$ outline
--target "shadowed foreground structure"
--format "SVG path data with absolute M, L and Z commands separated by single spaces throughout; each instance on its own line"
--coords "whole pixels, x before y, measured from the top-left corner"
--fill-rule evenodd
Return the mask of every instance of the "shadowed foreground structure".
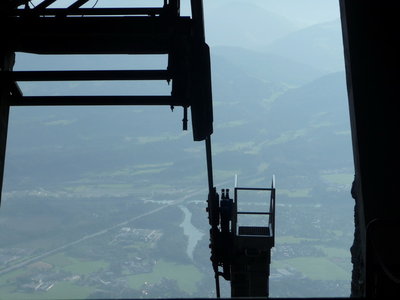
M 355 181 L 353 185 L 352 193 L 356 200 L 356 231 L 355 242 L 352 248 L 354 266 L 352 288 L 352 295 L 360 297 L 365 296 L 372 297 L 400 295 L 400 248 L 396 241 L 400 231 L 400 205 L 398 191 L 400 156 L 400 148 L 397 140 L 399 124 L 398 110 L 399 64 L 399 30 L 394 2 L 386 1 L 362 1 L 340 0 L 345 55 L 355 170 Z
M 47 8 L 56 0 L 44 0 L 33 9 L 16 9 L 29 1 L 23 0 L 6 0 L 1 2 L 1 24 L 0 67 L 1 71 L 0 104 L 0 181 L 3 176 L 9 109 L 12 105 L 159 105 L 182 106 L 184 111 L 183 128 L 187 128 L 187 109 L 191 107 L 194 141 L 206 140 L 208 157 L 211 155 L 210 137 L 212 130 L 211 79 L 209 75 L 209 51 L 204 39 L 201 1 L 192 0 L 192 19 L 179 16 L 179 1 L 166 1 L 163 8 L 121 10 L 117 9 L 84 9 L 80 7 L 88 0 L 79 0 L 64 10 Z M 353 269 L 352 297 L 367 297 L 398 296 L 400 292 L 400 247 L 397 241 L 400 230 L 400 204 L 398 193 L 400 158 L 400 147 L 397 139 L 399 124 L 398 110 L 399 64 L 399 27 L 395 1 L 370 1 L 340 0 L 343 35 L 355 169 L 355 181 L 353 185 L 352 194 L 356 201 L 355 210 L 356 231 L 352 253 Z M 142 70 L 83 72 L 12 72 L 17 51 L 47 54 L 105 54 L 109 53 L 134 54 L 169 54 L 169 69 L 147 72 Z M 117 97 L 95 96 L 80 97 L 64 96 L 53 97 L 49 96 L 24 97 L 18 86 L 18 81 L 73 80 L 89 80 L 172 80 L 172 91 L 170 96 L 121 96 Z M 209 200 L 218 198 L 212 183 L 212 167 L 210 158 L 209 169 Z M 88 37 L 94 25 L 102 47 Z M 92 18 L 66 18 L 72 16 L 92 15 Z M 67 38 L 71 38 L 66 29 L 72 32 L 75 40 L 71 43 Z M 104 18 L 113 23 L 111 27 L 103 25 Z M 118 18 L 118 15 L 129 15 L 133 18 Z M 39 18 L 47 14 L 49 18 Z M 93 18 L 97 14 L 99 19 Z

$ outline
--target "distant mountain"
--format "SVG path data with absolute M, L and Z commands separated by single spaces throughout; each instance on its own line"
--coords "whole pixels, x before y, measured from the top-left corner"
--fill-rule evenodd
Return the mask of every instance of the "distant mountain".
M 290 86 L 303 84 L 328 73 L 327 72 L 305 63 L 295 61 L 292 59 L 281 56 L 274 53 L 266 53 L 254 51 L 238 47 L 212 47 L 213 63 L 213 67 L 217 67 L 224 61 L 236 67 L 235 73 L 240 72 L 243 74 L 230 74 L 230 76 L 237 76 L 246 75 L 259 80 L 285 84 Z
M 225 166 L 232 166 L 240 174 L 251 174 L 256 177 L 264 176 L 266 171 L 259 167 L 267 162 L 269 172 L 274 172 L 281 180 L 280 186 L 290 187 L 321 184 L 318 179 L 322 171 L 352 167 L 351 156 L 351 144 L 345 78 L 343 71 L 321 77 L 299 88 L 289 89 L 270 103 L 254 99 L 245 99 L 232 105 L 224 107 L 223 114 L 237 121 L 236 127 L 218 128 L 214 135 L 214 144 L 216 149 L 225 149 L 225 152 L 216 151 L 215 161 Z M 216 109 L 216 120 L 220 120 L 221 110 Z M 254 174 L 255 170 L 260 170 L 260 174 Z
M 287 147 L 281 145 L 280 148 L 291 153 L 291 157 L 288 161 L 295 159 L 310 164 L 303 166 L 312 169 L 333 169 L 352 165 L 351 160 L 351 141 L 349 125 L 349 116 L 344 72 L 338 72 L 327 75 L 299 88 L 289 90 L 281 96 L 277 98 L 271 106 L 268 118 L 272 132 L 277 142 L 287 139 Z
M 205 21 L 207 42 L 212 46 L 233 46 L 251 49 L 259 49 L 279 38 L 297 29 L 290 20 L 271 12 L 259 6 L 246 2 L 230 1 L 223 3 L 217 2 L 213 4 L 209 4 L 205 3 L 205 7 L 209 8 L 205 16 Z
M 286 36 L 271 43 L 265 50 L 270 53 L 293 60 L 297 62 L 312 66 L 315 68 L 332 72 L 344 70 L 344 66 L 342 38 L 340 19 L 330 22 L 315 25 L 290 33 Z
M 291 186 L 306 184 L 298 179 L 301 173 L 305 181 L 318 181 L 319 171 L 350 166 L 350 142 L 344 73 L 340 72 L 313 79 L 310 75 L 308 82 L 297 88 L 289 88 L 288 79 L 292 75 L 288 59 L 286 73 L 278 68 L 270 68 L 266 60 L 250 51 L 231 48 L 213 51 L 213 62 L 214 123 L 213 146 L 216 183 L 232 179 L 234 174 L 255 178 L 261 178 L 273 172 L 285 182 L 280 185 Z M 158 182 L 176 187 L 204 183 L 205 165 L 203 143 L 192 142 L 191 132 L 181 132 L 182 109 L 176 108 L 172 114 L 169 107 L 25 107 L 12 108 L 10 120 L 7 154 L 5 190 L 38 187 L 62 187 L 79 184 L 89 186 L 101 183 L 125 183 Z M 70 94 L 81 86 L 74 84 L 60 84 L 57 88 L 59 92 Z M 106 87 L 92 84 L 86 87 L 89 92 L 106 92 Z M 41 94 L 44 86 L 31 85 L 30 94 Z M 303 80 L 299 71 L 296 80 Z
M 286 85 L 282 82 L 278 80 L 271 80 L 271 76 L 258 76 L 257 70 L 253 70 L 251 65 L 247 65 L 243 62 L 232 59 L 229 55 L 229 51 L 225 51 L 223 55 L 213 54 L 212 57 L 212 69 L 213 91 L 214 100 L 217 102 L 221 102 L 225 103 L 229 102 L 244 101 L 254 103 L 254 100 L 265 99 L 276 93 L 279 93 L 287 89 Z M 247 49 L 243 51 L 247 53 Z
M 271 106 L 271 111 L 275 117 L 283 113 L 291 117 L 280 125 L 279 129 L 296 129 L 308 125 L 312 125 L 321 122 L 325 123 L 329 122 L 333 125 L 341 124 L 345 126 L 348 120 L 348 107 L 347 100 L 345 76 L 344 72 L 337 72 L 326 75 L 315 80 L 298 88 L 288 90 L 274 101 Z
M 277 14 L 284 16 L 293 22 L 299 25 L 308 25 L 320 23 L 335 19 L 339 16 L 339 2 L 335 0 L 295 0 L 242 0 L 246 2 L 251 2 L 269 10 Z M 231 0 L 222 0 L 226 2 Z

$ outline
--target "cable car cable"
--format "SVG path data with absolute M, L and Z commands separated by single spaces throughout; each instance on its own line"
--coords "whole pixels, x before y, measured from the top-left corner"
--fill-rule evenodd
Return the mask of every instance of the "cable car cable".
M 212 159 L 211 140 L 211 136 L 207 136 L 205 140 L 206 153 L 207 167 L 208 182 L 209 192 L 210 194 L 213 193 L 214 189 L 213 178 Z
M 211 141 L 211 137 L 212 136 L 208 135 L 205 140 L 206 155 L 207 167 L 208 182 L 209 192 L 209 200 L 207 201 L 218 201 L 215 197 L 216 192 L 215 191 L 213 180 L 213 175 L 212 156 Z M 219 281 L 218 262 L 214 259 L 213 258 L 213 252 L 212 255 L 212 262 L 215 275 L 216 297 L 220 299 L 220 285 Z M 216 228 L 217 224 L 212 224 L 212 227 L 211 232 L 213 232 Z M 211 214 L 216 213 L 213 211 L 209 211 L 209 216 L 212 218 Z M 214 241 L 212 235 L 211 236 L 211 243 L 215 242 Z M 211 246 L 213 246 L 212 243 Z

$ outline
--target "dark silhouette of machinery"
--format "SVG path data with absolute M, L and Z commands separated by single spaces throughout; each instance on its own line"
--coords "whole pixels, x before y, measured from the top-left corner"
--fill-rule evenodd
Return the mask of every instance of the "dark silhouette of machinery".
M 89 0 L 77 0 L 70 7 L 62 9 L 48 8 L 55 0 L 44 0 L 31 10 L 27 0 L 3 0 L 0 4 L 1 29 L 0 58 L 1 79 L 0 94 L 0 181 L 3 175 L 9 107 L 20 105 L 158 105 L 181 106 L 184 112 L 183 129 L 187 129 L 187 108 L 191 108 L 194 141 L 205 140 L 206 146 L 209 191 L 208 204 L 212 258 L 217 284 L 220 275 L 231 281 L 233 296 L 267 296 L 269 255 L 268 250 L 274 243 L 274 211 L 275 189 L 271 187 L 271 205 L 268 225 L 264 227 L 236 228 L 237 198 L 231 199 L 226 190 L 219 196 L 213 183 L 211 154 L 212 110 L 209 50 L 204 38 L 202 0 L 191 0 L 192 18 L 179 16 L 179 0 L 165 0 L 162 8 L 133 8 L 87 9 L 81 7 Z M 398 103 L 399 73 L 399 28 L 396 1 L 373 1 L 339 0 L 341 13 L 355 169 L 355 179 L 352 193 L 356 201 L 355 215 L 356 233 L 352 249 L 353 265 L 352 296 L 361 297 L 400 296 L 400 248 L 397 240 L 400 230 L 400 205 L 398 190 L 400 160 Z M 46 54 L 168 54 L 169 62 L 167 70 L 62 71 L 12 72 L 16 51 Z M 172 96 L 51 96 L 25 97 L 18 87 L 18 81 L 87 80 L 132 80 L 136 79 L 157 80 L 172 80 Z M 259 252 L 252 256 L 254 248 Z
M 273 178 L 270 188 L 256 188 L 234 187 L 234 198 L 230 199 L 229 189 L 222 189 L 221 194 L 221 200 L 215 188 L 209 195 L 207 212 L 209 212 L 209 222 L 211 226 L 210 235 L 211 260 L 215 274 L 217 295 L 219 298 L 219 275 L 225 279 L 231 281 L 231 297 L 267 297 L 269 289 L 269 281 L 271 254 L 271 249 L 274 245 L 275 233 L 275 183 Z M 265 205 L 268 209 L 265 211 L 244 211 L 238 210 L 238 201 L 240 191 L 265 192 L 269 192 L 269 199 L 265 198 Z M 242 224 L 238 221 L 240 216 L 250 216 L 255 215 L 262 216 L 266 216 L 264 226 L 250 226 Z M 259 221 L 257 225 L 261 225 Z

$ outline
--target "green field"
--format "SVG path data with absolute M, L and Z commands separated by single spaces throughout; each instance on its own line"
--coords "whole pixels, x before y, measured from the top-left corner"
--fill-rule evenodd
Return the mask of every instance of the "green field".
M 338 185 L 351 185 L 354 179 L 354 174 L 352 173 L 335 173 L 331 174 L 324 174 L 320 176 L 326 181 L 331 184 Z
M 311 194 L 310 193 L 312 189 L 310 188 L 301 188 L 299 189 L 279 189 L 277 190 L 277 194 L 281 195 L 283 194 L 290 198 L 299 198 L 310 197 Z
M 0 284 L 1 292 L 0 299 L 11 299 L 9 300 L 18 299 L 18 300 L 25 299 L 65 299 L 65 295 L 68 295 L 68 299 L 84 299 L 88 297 L 94 290 L 94 288 L 86 286 L 76 285 L 71 282 L 65 281 L 61 281 L 57 282 L 47 291 L 37 291 L 25 292 L 16 290 L 15 279 L 22 275 L 27 271 L 22 269 L 11 272 L 0 277 Z
M 26 267 L 16 270 L 3 275 L 0 278 L 0 287 L 2 292 L 0 299 L 63 299 L 67 294 L 69 299 L 85 299 L 94 291 L 93 287 L 77 285 L 69 281 L 58 281 L 47 291 L 33 291 L 24 293 L 23 291 L 17 291 L 16 280 L 20 277 L 35 271 L 34 263 Z M 70 272 L 74 275 L 86 275 L 98 271 L 99 269 L 108 267 L 108 263 L 101 261 L 89 261 L 81 260 L 67 256 L 65 253 L 58 253 L 42 260 L 43 263 L 49 264 L 51 272 L 57 270 L 61 270 Z
M 290 267 L 301 273 L 308 278 L 312 280 L 349 280 L 350 276 L 349 272 L 348 272 L 331 261 L 327 258 L 323 257 L 299 257 L 295 258 L 292 258 L 276 261 L 272 263 L 275 268 L 285 268 Z
M 200 272 L 195 266 L 191 265 L 175 264 L 175 263 L 159 260 L 151 273 L 140 274 L 127 276 L 126 278 L 129 284 L 133 289 L 137 289 L 141 287 L 145 282 L 154 284 L 160 282 L 163 278 L 168 279 L 176 280 L 180 289 L 190 294 L 196 292 L 196 283 L 202 280 L 203 275 Z
M 61 299 L 66 296 L 64 295 L 68 295 L 68 298 L 83 299 L 85 299 L 93 292 L 94 288 L 92 287 L 82 286 L 76 285 L 70 282 L 62 281 L 64 282 L 57 282 L 52 289 L 51 289 L 47 292 L 46 293 L 46 297 L 49 299 Z
M 108 267 L 109 263 L 102 261 L 89 261 L 81 260 L 66 256 L 64 253 L 60 253 L 49 257 L 43 260 L 43 261 L 48 263 L 52 265 L 56 268 L 60 268 L 75 275 L 84 275 L 89 274 Z
M 62 282 L 57 282 L 48 292 L 40 291 L 41 292 L 28 293 L 14 292 L 14 289 L 10 287 L 6 289 L 2 288 L 2 295 L 0 295 L 0 299 L 8 299 L 12 300 L 14 299 L 18 300 L 27 299 L 65 299 L 65 295 L 68 295 L 68 299 L 86 299 L 94 290 L 94 288 L 82 286 L 74 285 L 73 283 L 64 281 Z
M 329 247 L 325 247 L 321 246 L 317 248 L 321 249 L 325 254 L 325 255 L 331 258 L 349 258 L 350 256 L 350 249 L 341 248 Z
M 20 270 L 15 270 L 7 273 L 0 276 L 0 288 L 2 288 L 4 286 L 8 285 L 13 282 L 14 282 L 15 278 L 16 278 L 24 273 L 24 270 L 18 269 Z
M 291 236 L 287 235 L 289 236 L 277 236 L 276 239 L 276 244 L 296 244 L 301 242 L 310 241 L 318 241 L 318 239 L 307 238 Z

